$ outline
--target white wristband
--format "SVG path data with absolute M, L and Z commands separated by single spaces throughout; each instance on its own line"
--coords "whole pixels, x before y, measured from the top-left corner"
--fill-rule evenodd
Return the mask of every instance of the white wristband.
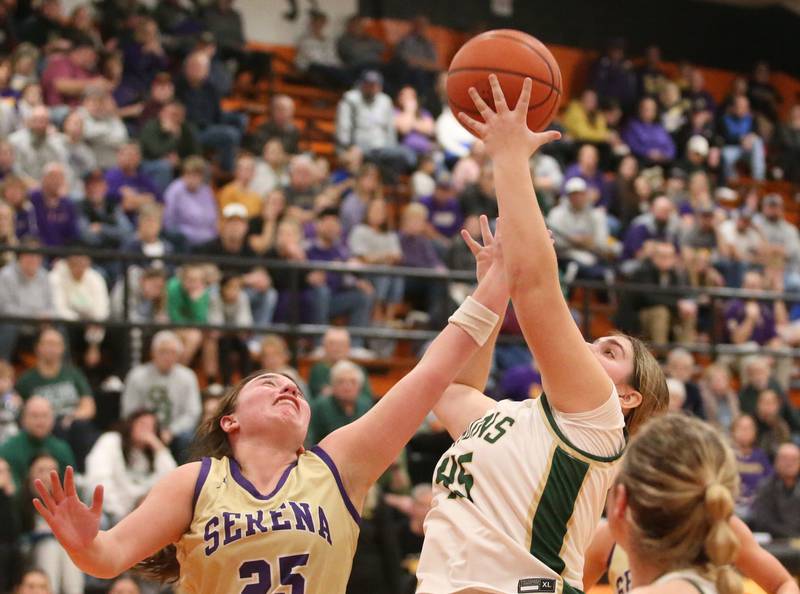
M 494 312 L 470 296 L 468 296 L 461 305 L 450 317 L 448 321 L 462 329 L 480 346 L 484 345 L 494 330 L 499 320 L 499 315 Z

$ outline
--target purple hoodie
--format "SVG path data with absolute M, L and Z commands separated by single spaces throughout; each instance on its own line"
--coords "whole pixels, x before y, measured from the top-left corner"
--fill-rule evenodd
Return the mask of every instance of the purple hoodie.
M 658 122 L 646 123 L 637 119 L 631 121 L 626 128 L 623 134 L 623 139 L 636 156 L 647 158 L 652 150 L 659 150 L 669 161 L 675 158 L 675 146 L 673 140 L 663 127 Z

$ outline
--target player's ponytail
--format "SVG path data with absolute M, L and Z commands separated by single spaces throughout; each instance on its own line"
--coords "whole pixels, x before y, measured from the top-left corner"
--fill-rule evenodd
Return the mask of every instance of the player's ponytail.
M 730 567 L 738 549 L 738 541 L 730 525 L 739 478 L 734 455 L 721 436 L 712 428 L 701 421 L 681 414 L 671 413 L 651 420 L 642 427 L 627 449 L 617 481 L 625 486 L 633 536 L 631 546 L 640 557 L 657 560 L 663 572 L 693 568 L 717 583 L 720 594 L 739 594 L 742 590 L 741 583 Z
M 704 550 L 710 562 L 710 573 L 716 573 L 716 583 L 719 594 L 734 594 L 742 590 L 741 580 L 731 566 L 739 547 L 739 542 L 730 524 L 730 519 L 734 509 L 734 502 L 730 490 L 718 483 L 713 483 L 707 487 L 705 494 L 705 510 L 708 515 L 711 526 L 705 541 Z
M 223 417 L 232 414 L 235 410 L 239 394 L 244 386 L 265 372 L 259 371 L 241 380 L 223 396 L 214 415 L 202 422 L 196 431 L 195 436 L 190 452 L 190 460 L 199 460 L 205 457 L 220 458 L 224 456 L 232 457 L 233 453 L 227 435 L 222 428 L 220 422 Z M 175 545 L 169 545 L 155 554 L 143 560 L 135 566 L 135 571 L 144 577 L 163 583 L 170 583 L 178 580 L 180 573 L 180 566 L 177 559 L 177 551 Z

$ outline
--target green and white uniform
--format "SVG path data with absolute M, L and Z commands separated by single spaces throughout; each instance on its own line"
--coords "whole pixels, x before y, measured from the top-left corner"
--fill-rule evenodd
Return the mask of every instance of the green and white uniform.
M 668 573 L 662 576 L 653 582 L 653 585 L 664 584 L 680 580 L 687 582 L 693 586 L 697 590 L 698 594 L 719 594 L 715 584 L 708 579 L 704 577 L 695 569 L 686 569 Z
M 440 594 L 484 592 L 497 594 L 545 592 L 572 594 L 581 589 L 584 553 L 590 542 L 615 475 L 616 465 L 624 449 L 624 419 L 615 389 L 608 400 L 595 410 L 581 413 L 561 413 L 551 408 L 546 396 L 522 402 L 502 401 L 473 423 L 442 457 L 434 475 L 434 502 L 425 522 L 425 539 L 418 569 L 418 594 Z

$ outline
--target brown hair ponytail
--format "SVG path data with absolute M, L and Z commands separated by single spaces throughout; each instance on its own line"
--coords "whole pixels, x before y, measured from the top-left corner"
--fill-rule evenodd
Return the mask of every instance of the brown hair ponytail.
M 190 452 L 190 460 L 197 461 L 205 457 L 220 458 L 224 456 L 233 457 L 233 452 L 225 432 L 222 428 L 220 422 L 223 417 L 232 414 L 235 410 L 239 395 L 244 386 L 257 377 L 263 375 L 264 371 L 258 371 L 243 379 L 227 392 L 220 401 L 215 415 L 200 425 L 196 431 L 194 439 Z M 170 583 L 178 581 L 180 573 L 180 566 L 177 559 L 177 548 L 172 544 L 140 562 L 134 568 L 137 573 L 145 577 L 156 581 Z

